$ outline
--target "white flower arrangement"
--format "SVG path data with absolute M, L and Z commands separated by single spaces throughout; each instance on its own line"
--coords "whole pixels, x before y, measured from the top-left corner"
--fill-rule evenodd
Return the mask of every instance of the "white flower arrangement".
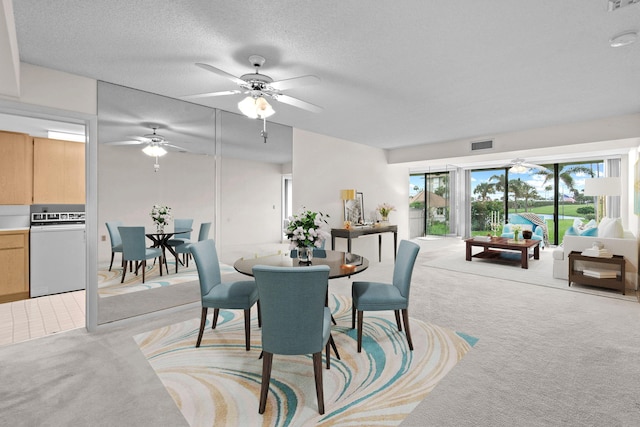
M 155 224 L 162 225 L 168 224 L 169 220 L 172 218 L 171 212 L 171 208 L 166 206 L 154 205 L 150 214 L 151 217 Z
M 323 229 L 327 223 L 326 218 L 330 215 L 325 215 L 320 212 L 313 212 L 304 208 L 299 214 L 295 214 L 289 218 L 289 224 L 287 228 L 287 233 L 290 240 L 290 249 L 308 247 L 321 247 L 323 241 L 330 237 L 330 233 Z

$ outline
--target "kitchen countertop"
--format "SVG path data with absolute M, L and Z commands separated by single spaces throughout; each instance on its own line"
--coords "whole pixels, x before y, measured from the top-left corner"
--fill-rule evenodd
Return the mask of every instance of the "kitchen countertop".
M 7 228 L 0 228 L 0 232 L 11 231 L 26 231 L 30 230 L 30 227 L 9 227 Z

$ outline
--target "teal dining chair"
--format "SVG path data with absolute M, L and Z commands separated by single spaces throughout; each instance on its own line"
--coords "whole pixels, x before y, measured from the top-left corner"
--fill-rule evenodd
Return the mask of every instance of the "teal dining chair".
M 176 253 L 175 272 L 178 273 L 178 267 L 179 263 L 178 256 L 179 254 L 183 254 L 183 261 L 185 266 L 188 267 L 189 265 L 189 259 L 191 255 L 190 250 L 191 241 L 189 241 L 174 247 Z M 201 223 L 198 236 L 198 241 L 203 241 L 208 239 L 210 229 L 212 222 L 206 223 Z
M 258 325 L 261 326 L 261 307 L 258 298 L 258 291 L 254 280 L 246 281 L 222 282 L 217 252 L 213 240 L 209 239 L 190 244 L 190 251 L 194 258 L 198 272 L 201 294 L 202 310 L 200 327 L 196 347 L 200 346 L 206 322 L 208 308 L 214 308 L 214 313 L 211 327 L 215 330 L 220 309 L 240 309 L 244 311 L 245 344 L 246 351 L 250 351 L 250 310 L 254 304 L 258 303 Z
M 419 244 L 402 239 L 399 246 L 391 284 L 366 281 L 355 281 L 352 285 L 352 330 L 355 326 L 356 312 L 358 321 L 357 332 L 357 351 L 361 353 L 363 325 L 363 311 L 394 310 L 398 331 L 402 331 L 400 320 L 400 311 L 401 309 L 406 336 L 410 350 L 414 350 L 410 332 L 408 312 L 411 278 L 416 258 L 419 251 Z
M 331 314 L 329 308 L 325 307 L 325 299 L 327 292 L 330 267 L 325 265 L 311 266 L 303 268 L 257 265 L 252 268 L 260 299 L 262 318 L 262 354 L 263 360 L 262 379 L 259 409 L 260 415 L 265 411 L 274 354 L 291 355 L 312 355 L 319 414 L 324 414 L 322 359 L 322 350 L 325 349 L 326 367 L 330 369 L 330 344 L 334 342 L 331 335 Z
M 123 256 L 123 272 L 121 282 L 123 284 L 127 270 L 126 263 L 135 261 L 135 274 L 138 275 L 138 269 L 142 266 L 142 282 L 145 283 L 146 260 L 158 258 L 160 267 L 160 274 L 162 277 L 162 266 L 163 260 L 161 248 L 152 248 L 146 247 L 146 243 L 145 228 L 141 226 L 135 226 L 131 227 L 119 226 L 118 229 L 122 240 Z
M 180 233 L 169 239 L 167 243 L 172 246 L 176 246 L 180 245 L 184 243 L 189 243 L 191 238 L 191 231 L 187 231 L 189 232 Z M 182 230 L 191 230 L 193 225 L 193 219 L 174 219 L 174 231 L 178 232 Z
M 109 269 L 111 271 L 114 259 L 115 253 L 117 252 L 122 253 L 122 242 L 118 228 L 124 224 L 120 221 L 109 221 L 105 223 L 109 234 L 111 246 L 111 259 Z M 124 269 L 125 267 L 124 259 L 121 263 Z

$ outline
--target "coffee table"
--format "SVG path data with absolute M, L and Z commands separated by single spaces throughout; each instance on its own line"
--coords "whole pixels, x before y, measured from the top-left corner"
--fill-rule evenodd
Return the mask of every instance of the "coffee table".
M 539 246 L 542 241 L 530 239 L 521 239 L 517 241 L 508 238 L 498 237 L 492 237 L 488 240 L 477 240 L 473 238 L 466 239 L 466 260 L 471 261 L 473 257 L 478 258 L 492 260 L 504 260 L 503 255 L 510 252 L 520 252 L 520 264 L 523 269 L 528 269 L 529 249 L 533 247 L 533 259 L 539 259 Z M 472 255 L 472 247 L 483 247 L 483 251 Z

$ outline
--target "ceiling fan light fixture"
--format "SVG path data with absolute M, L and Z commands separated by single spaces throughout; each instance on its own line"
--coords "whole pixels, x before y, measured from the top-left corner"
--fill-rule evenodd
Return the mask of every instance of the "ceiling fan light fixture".
M 153 157 L 159 157 L 163 156 L 168 153 L 167 152 L 164 148 L 158 145 L 154 144 L 150 144 L 141 150 L 147 155 Z
M 261 96 L 256 97 L 248 96 L 238 103 L 238 107 L 241 112 L 246 116 L 250 118 L 260 118 L 264 119 L 269 117 L 275 113 L 275 111 L 265 98 Z

